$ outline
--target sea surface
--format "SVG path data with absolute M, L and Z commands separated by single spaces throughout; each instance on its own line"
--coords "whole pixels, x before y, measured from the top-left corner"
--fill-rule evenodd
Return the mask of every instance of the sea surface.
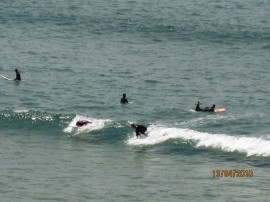
M 36 201 L 75 202 L 93 201 L 102 202 L 136 201 L 140 202 L 213 201 L 269 201 L 270 185 L 270 41 L 270 0 L 171 0 L 165 1 L 123 0 L 0 0 L 0 74 L 9 78 L 15 78 L 15 67 L 21 72 L 22 82 L 0 79 L 0 202 L 32 202 Z M 226 108 L 225 113 L 211 113 L 195 112 L 194 107 L 199 100 L 203 107 L 214 105 L 218 108 Z M 137 138 L 130 123 L 142 124 L 148 127 L 148 137 Z M 78 120 L 87 120 L 93 123 L 79 128 L 75 126 Z M 119 102 L 124 92 L 130 104 L 123 105 Z M 250 176 L 235 175 L 236 170 L 242 170 Z

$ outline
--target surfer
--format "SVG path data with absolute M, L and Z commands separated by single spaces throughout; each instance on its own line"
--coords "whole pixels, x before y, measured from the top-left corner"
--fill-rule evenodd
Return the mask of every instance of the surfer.
M 142 134 L 146 136 L 148 136 L 144 133 L 147 131 L 147 127 L 142 125 L 138 125 L 136 126 L 135 124 L 131 124 L 131 127 L 135 129 L 136 133 L 136 135 L 137 137 L 141 135 Z
M 21 79 L 20 73 L 19 73 L 18 69 L 15 69 L 16 74 L 16 78 L 13 80 L 18 81 L 22 80 Z
M 83 121 L 77 121 L 76 124 L 77 127 L 81 127 L 88 124 L 91 124 L 92 122 L 81 120 Z
M 205 112 L 214 112 L 215 110 L 215 105 L 212 105 L 212 107 L 206 107 L 202 110 Z
M 198 103 L 196 105 L 195 111 L 210 112 L 215 112 L 215 104 L 214 104 L 210 107 L 206 107 L 202 109 L 200 106 L 200 102 L 198 100 Z
M 200 103 L 199 100 L 196 106 L 195 111 L 203 111 L 200 107 Z
M 121 97 L 120 103 L 124 104 L 127 103 L 128 103 L 128 101 L 126 97 L 126 94 L 124 92 L 122 99 Z

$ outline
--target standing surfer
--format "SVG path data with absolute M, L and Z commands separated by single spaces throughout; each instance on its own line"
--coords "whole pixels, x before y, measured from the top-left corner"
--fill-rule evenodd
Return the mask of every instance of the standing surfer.
M 135 124 L 131 124 L 131 127 L 135 129 L 136 133 L 136 135 L 137 137 L 141 135 L 142 134 L 146 136 L 148 136 L 144 133 L 147 131 L 147 127 L 142 125 L 138 125 L 136 126 Z
M 15 69 L 16 74 L 16 78 L 13 80 L 18 81 L 22 80 L 21 79 L 20 73 L 19 73 L 18 69 Z
M 126 97 L 126 94 L 124 92 L 122 99 L 121 97 L 120 103 L 124 104 L 127 103 L 128 103 L 128 101 Z

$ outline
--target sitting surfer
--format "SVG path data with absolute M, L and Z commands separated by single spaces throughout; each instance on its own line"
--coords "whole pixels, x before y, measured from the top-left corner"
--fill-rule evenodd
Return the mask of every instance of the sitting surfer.
M 19 73 L 18 69 L 15 69 L 16 74 L 16 78 L 13 80 L 18 81 L 22 80 L 21 79 L 20 73 Z
M 196 106 L 195 111 L 203 111 L 200 107 L 200 103 L 199 100 Z
M 136 133 L 136 135 L 137 137 L 141 135 L 142 134 L 146 136 L 148 136 L 144 133 L 147 131 L 147 127 L 142 125 L 139 125 L 131 124 L 131 127 L 135 129 Z
M 92 122 L 81 120 L 82 121 L 77 121 L 76 124 L 77 127 L 81 127 L 87 125 L 87 124 L 91 124 Z
M 212 105 L 212 107 L 206 107 L 202 110 L 205 112 L 214 112 L 215 110 L 215 105 Z
M 126 94 L 123 94 L 123 96 L 120 101 L 120 103 L 124 104 L 127 103 L 128 103 L 128 101 L 126 97 Z
M 206 107 L 202 109 L 200 106 L 200 103 L 199 100 L 196 106 L 195 111 L 211 112 L 213 112 L 215 111 L 215 105 L 213 105 L 210 107 Z

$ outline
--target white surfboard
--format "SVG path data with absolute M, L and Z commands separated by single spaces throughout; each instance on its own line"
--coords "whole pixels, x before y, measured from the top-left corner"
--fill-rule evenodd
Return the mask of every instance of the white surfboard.
M 213 112 L 220 113 L 224 112 L 227 110 L 224 108 L 217 108 L 213 110 L 215 111 Z M 195 109 L 191 109 L 190 111 L 195 112 L 211 112 L 209 111 L 196 111 Z
M 215 112 L 225 112 L 227 110 L 224 108 L 218 108 L 213 111 Z
M 1 77 L 6 80 L 11 80 L 9 81 L 15 80 L 4 76 L 0 74 Z
M 136 137 L 136 133 L 135 132 L 135 137 L 139 139 L 144 139 L 148 137 L 147 133 L 143 134 L 140 134 L 140 135 Z

